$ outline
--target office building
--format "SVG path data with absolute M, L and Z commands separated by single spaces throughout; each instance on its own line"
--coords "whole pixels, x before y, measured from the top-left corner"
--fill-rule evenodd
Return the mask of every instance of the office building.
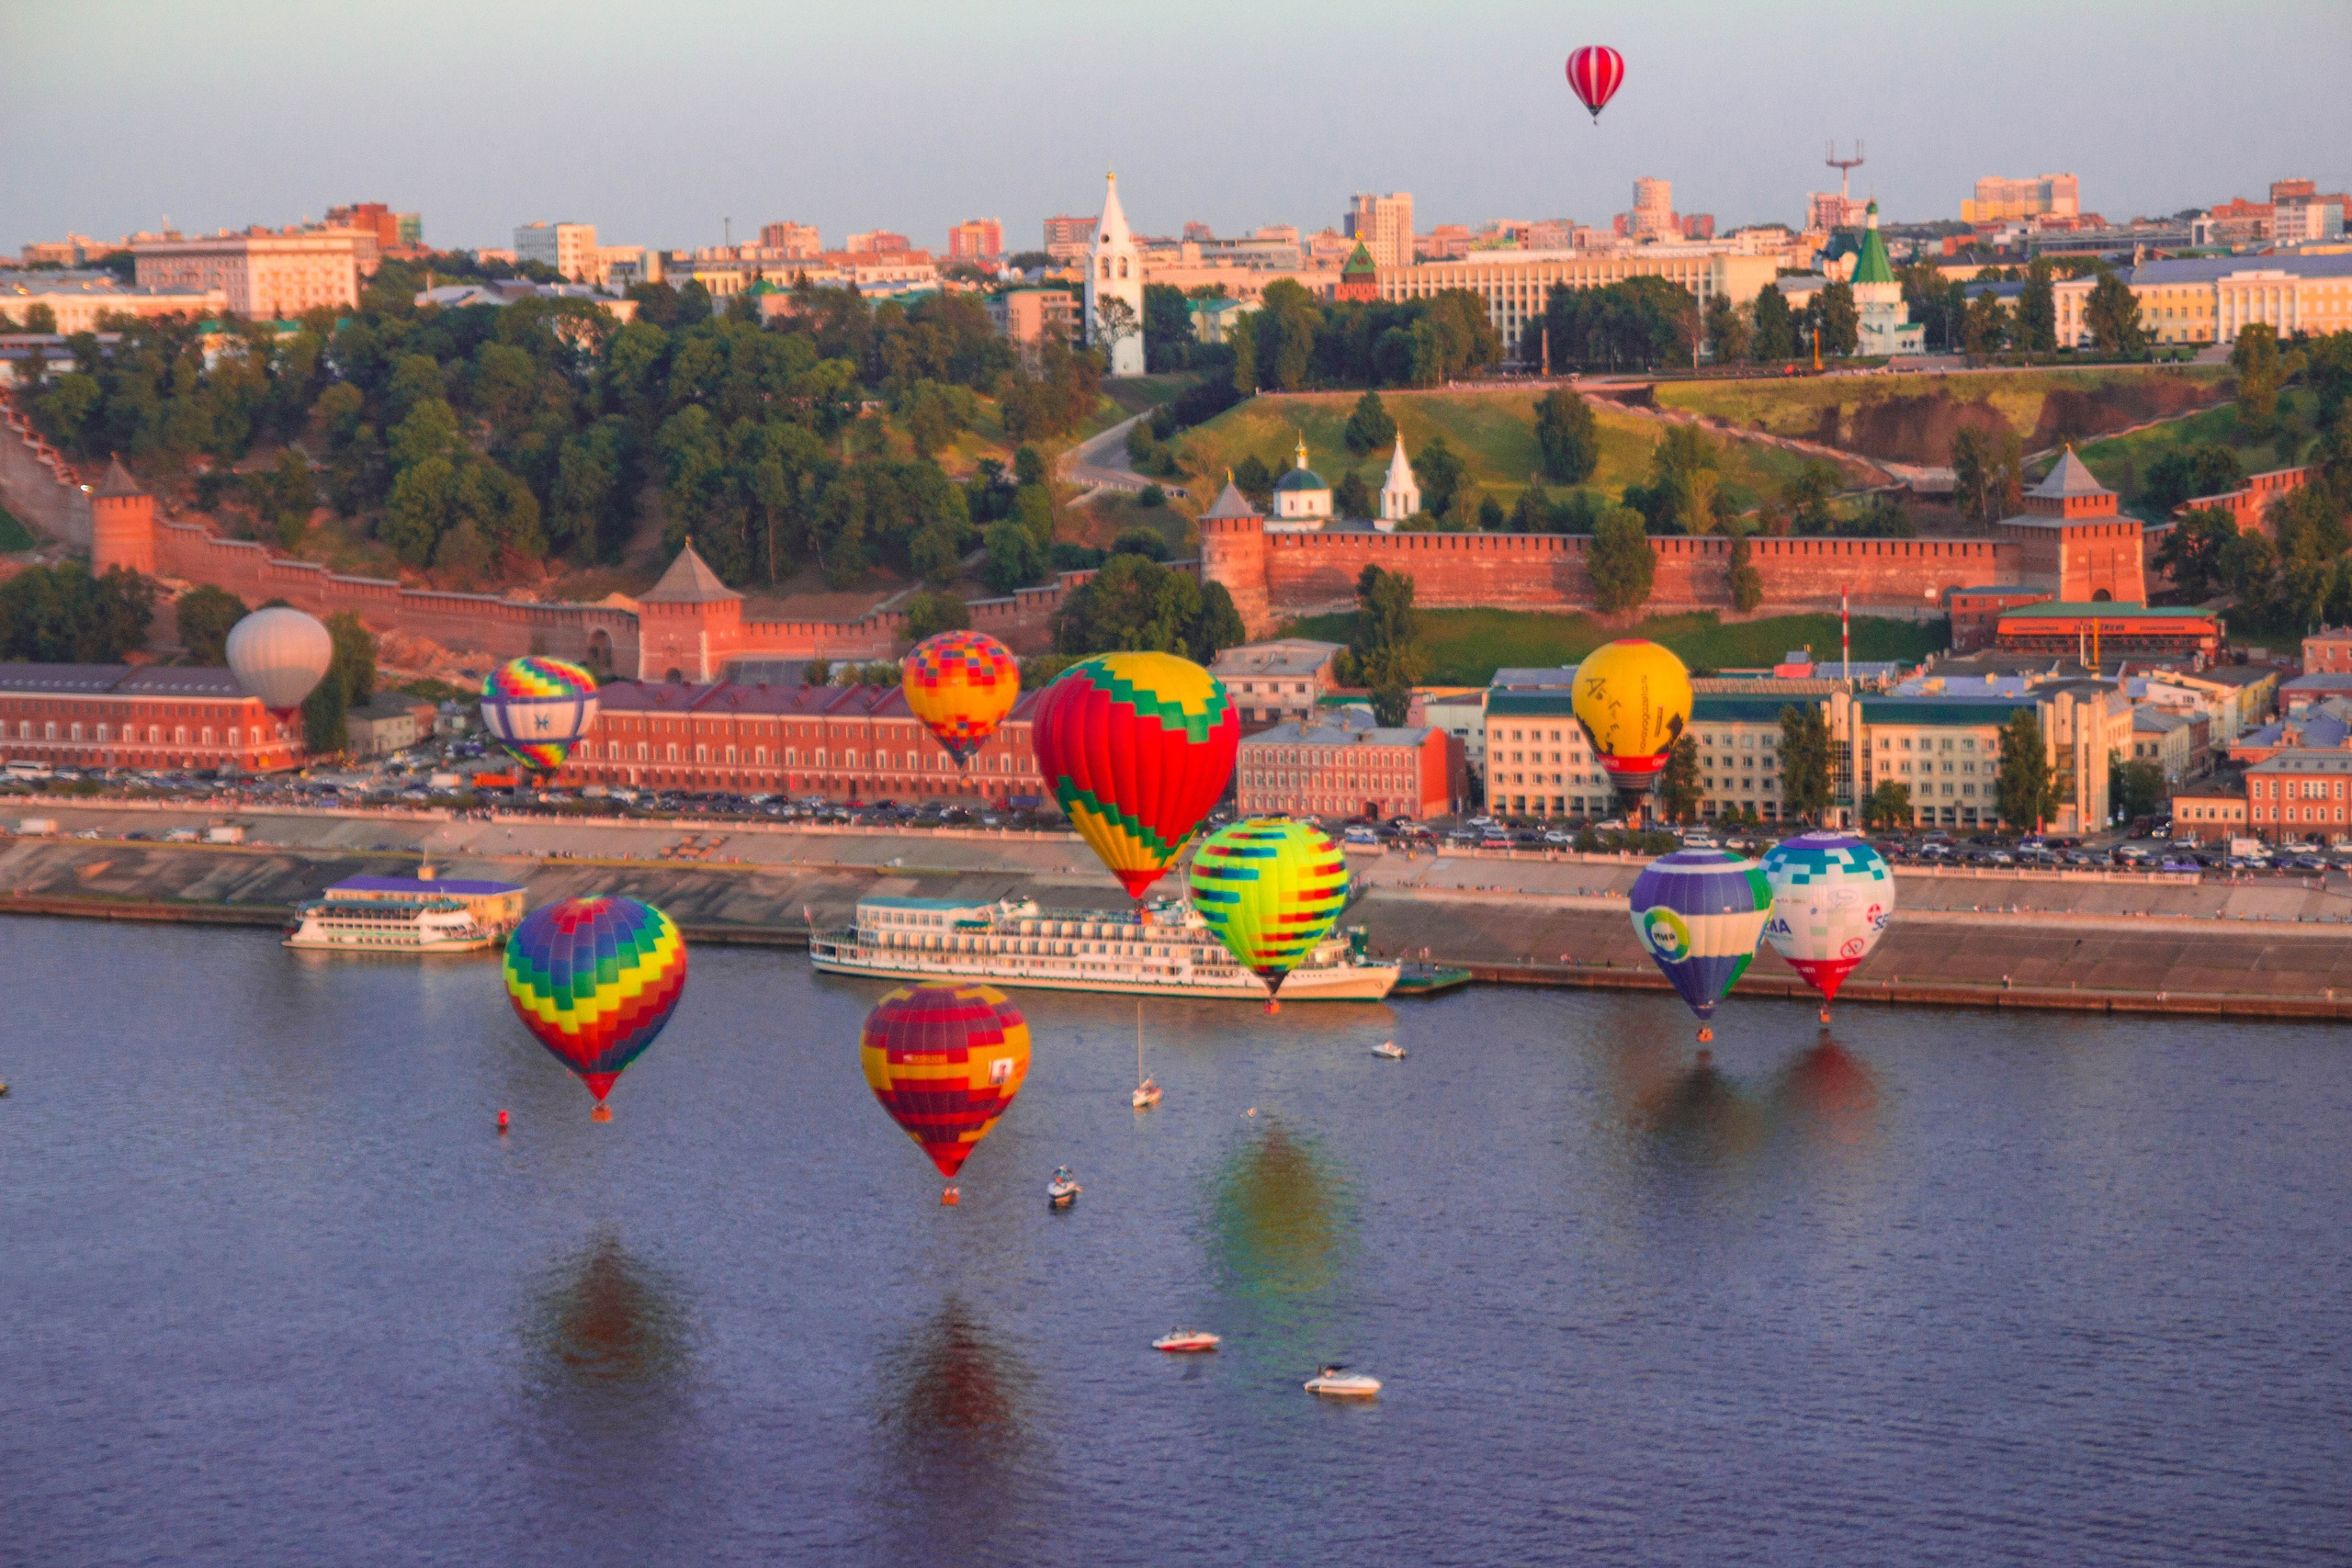
M 822 248 L 819 226 L 786 221 L 764 224 L 760 231 L 760 245 L 785 259 L 812 256 L 821 254 Z
M 1003 254 L 1001 220 L 991 219 L 974 219 L 950 227 L 948 236 L 947 257 L 950 262 L 995 263 Z
M 1970 223 L 2018 222 L 2042 215 L 2071 217 L 2080 214 L 2077 177 L 2070 174 L 2054 174 L 2019 180 L 1989 175 L 1976 181 L 1973 198 L 1962 203 L 1961 221 Z
M 844 249 L 853 254 L 897 254 L 909 252 L 914 248 L 907 235 L 891 231 L 872 231 L 849 234 L 844 243 Z
M 362 277 L 374 271 L 378 252 L 373 231 L 341 229 L 272 231 L 256 227 L 241 232 L 193 238 L 173 233 L 136 235 L 131 243 L 136 287 L 161 294 L 222 294 L 227 310 L 249 320 L 288 320 L 314 308 L 356 309 Z
M 1058 215 L 1045 219 L 1043 228 L 1043 245 L 1046 254 L 1057 261 L 1074 261 L 1085 255 L 1091 244 L 1097 218 Z
M 1301 818 L 1432 818 L 1454 812 L 1466 798 L 1467 782 L 1460 744 L 1437 728 L 1381 728 L 1367 708 L 1349 708 L 1321 713 L 1306 722 L 1285 722 L 1242 739 L 1235 770 L 1237 809 L 1242 817 L 1281 815 Z
M 515 228 L 514 248 L 518 263 L 535 263 L 553 269 L 568 282 L 601 282 L 596 230 L 593 224 L 538 221 Z
M 1405 267 L 1415 260 L 1412 195 L 1408 191 L 1383 195 L 1358 193 L 1352 197 L 1351 208 L 1343 220 L 1342 232 L 1346 237 L 1365 243 L 1376 265 L 1383 267 Z
M 1322 698 L 1331 687 L 1336 657 L 1343 645 L 1304 638 L 1289 638 L 1230 648 L 1221 652 L 1209 671 L 1223 682 L 1238 713 L 1245 735 L 1280 724 L 1305 722 L 1315 715 Z

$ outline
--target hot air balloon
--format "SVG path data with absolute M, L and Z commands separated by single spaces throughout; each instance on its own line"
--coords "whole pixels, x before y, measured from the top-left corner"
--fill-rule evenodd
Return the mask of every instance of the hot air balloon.
M 1566 73 L 1571 88 L 1589 109 L 1597 126 L 1598 115 L 1621 86 L 1624 74 L 1623 58 L 1615 50 L 1603 46 L 1585 46 L 1575 51 L 1566 60 Z
M 865 1080 L 879 1102 L 952 1183 L 965 1160 L 1011 1105 L 1025 1079 L 1030 1059 L 1030 1036 L 1024 1019 L 1001 992 L 987 985 L 933 981 L 893 989 L 870 1012 L 862 1029 L 859 1055 Z
M 1679 659 L 1661 645 L 1640 639 L 1619 639 L 1593 651 L 1577 667 L 1572 700 L 1574 710 L 1603 769 L 1632 810 L 1654 786 L 1670 751 L 1690 720 L 1693 698 L 1689 674 Z
M 1020 688 L 1019 669 L 1012 652 L 998 639 L 982 633 L 960 630 L 941 633 L 917 645 L 902 662 L 902 685 L 908 706 L 932 731 L 961 770 L 991 736 L 1016 702 Z
M 522 765 L 542 773 L 558 772 L 573 745 L 593 727 L 598 711 L 596 677 L 581 666 L 542 655 L 513 659 L 492 671 L 485 681 L 480 707 L 485 728 Z
M 241 684 L 281 719 L 290 717 L 322 680 L 332 663 L 334 652 L 332 636 L 318 619 L 289 606 L 272 606 L 247 615 L 232 628 L 226 640 L 226 659 Z
M 1709 1021 L 1715 1005 L 1749 965 L 1772 906 L 1771 890 L 1758 863 L 1714 850 L 1683 850 L 1658 858 L 1643 870 L 1629 897 L 1632 919 L 1640 942 L 1701 1021 L 1700 1041 L 1713 1039 Z
M 1283 819 L 1250 819 L 1227 826 L 1206 839 L 1195 852 L 1188 874 L 1192 902 L 1239 963 L 1268 984 L 1268 1011 L 1276 1011 L 1279 989 L 1285 976 L 1329 932 L 1347 900 L 1348 874 L 1340 849 L 1309 823 Z
M 1033 714 L 1033 744 L 1041 773 L 1079 833 L 1138 901 L 1181 849 L 1231 781 L 1239 737 L 1239 718 L 1221 682 L 1187 659 L 1159 652 L 1116 652 L 1091 658 L 1069 668 L 1045 689 Z
M 1765 937 L 1798 974 L 1824 997 L 1820 1021 L 1829 1022 L 1829 1007 L 1844 979 L 1869 955 L 1885 929 L 1895 905 L 1895 883 L 1885 860 L 1865 841 L 1835 831 L 1806 832 L 1781 843 L 1764 856 L 1760 865 L 1772 892 L 1772 913 L 1764 929 Z
M 655 1041 L 682 996 L 688 971 L 687 950 L 676 925 L 658 908 L 624 896 L 567 898 L 532 911 L 510 937 L 504 958 L 505 984 L 514 1010 L 544 1047 L 582 1079 L 595 1099 L 594 1120 L 610 1120 L 604 1100 L 624 1068 Z

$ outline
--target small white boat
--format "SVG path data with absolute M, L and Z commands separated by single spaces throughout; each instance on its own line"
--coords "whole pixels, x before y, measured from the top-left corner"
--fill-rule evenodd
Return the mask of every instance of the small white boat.
M 1382 1043 L 1373 1048 L 1373 1054 L 1389 1059 L 1403 1060 L 1408 1053 L 1392 1040 Z
M 1152 1342 L 1152 1348 L 1164 1352 L 1183 1354 L 1216 1351 L 1222 1341 L 1220 1337 L 1211 1332 L 1187 1329 L 1175 1329 Z
M 1142 1004 L 1139 998 L 1137 1005 L 1137 1061 L 1139 1083 L 1131 1095 L 1131 1106 L 1138 1111 L 1157 1106 L 1161 1098 L 1161 1090 L 1155 1080 L 1144 1074 L 1144 1045 Z
M 1082 1190 L 1067 1167 L 1057 1168 L 1047 1189 L 1049 1202 L 1054 1208 L 1069 1207 Z
M 1305 1390 L 1320 1396 L 1337 1398 L 1373 1398 L 1378 1395 L 1383 1386 L 1380 1381 L 1364 1374 L 1347 1371 L 1344 1364 L 1322 1365 L 1316 1376 L 1304 1383 Z

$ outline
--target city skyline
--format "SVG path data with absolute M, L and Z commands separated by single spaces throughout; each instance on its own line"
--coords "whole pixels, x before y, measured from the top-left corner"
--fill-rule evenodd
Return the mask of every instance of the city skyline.
M 1808 191 L 1836 187 L 1820 157 L 1826 140 L 1869 141 L 1854 194 L 1877 197 L 1892 222 L 1955 218 L 1978 176 L 2076 173 L 2086 208 L 2120 219 L 2261 194 L 2272 178 L 2301 175 L 2341 189 L 2352 170 L 2322 165 L 2352 121 L 2323 78 L 2352 40 L 2352 14 L 2316 5 L 2277 6 L 2261 36 L 2217 36 L 2185 7 L 1971 8 L 1964 31 L 1946 8 L 1821 7 L 1794 33 L 1710 3 L 1563 17 L 1527 5 L 1443 19 L 1389 4 L 1193 8 L 1182 24 L 1046 5 L 978 27 L 933 4 L 851 18 L 718 6 L 682 18 L 598 7 L 510 7 L 489 18 L 437 5 L 314 16 L 277 4 L 149 8 L 141 25 L 51 4 L 20 18 L 20 78 L 0 110 L 0 131 L 37 172 L 0 211 L 0 248 L 78 231 L 106 238 L 170 220 L 185 232 L 316 218 L 332 203 L 371 198 L 424 214 L 425 243 L 444 248 L 506 245 L 515 225 L 541 219 L 594 222 L 605 243 L 704 246 L 783 219 L 818 225 L 833 243 L 852 230 L 897 229 L 932 250 L 964 219 L 1001 218 L 1010 246 L 1028 248 L 1048 214 L 1092 211 L 1104 166 L 1116 167 L 1138 231 L 1172 234 L 1190 220 L 1231 235 L 1266 224 L 1337 225 L 1353 191 L 1413 191 L 1420 228 L 1507 217 L 1607 222 L 1643 175 L 1674 181 L 1677 207 L 1737 223 L 1800 220 Z M 1628 60 L 1626 85 L 1594 127 L 1560 79 L 1568 49 L 1611 41 Z M 2146 116 L 2118 127 L 2135 98 L 2120 87 L 2057 115 L 2103 82 L 2148 83 Z M 93 58 L 107 59 L 113 88 L 101 117 L 84 107 Z M 2032 59 L 2069 61 L 2065 73 L 2017 66 L 2014 27 L 2037 28 Z M 2190 70 L 2199 113 L 2172 112 Z M 876 71 L 899 84 L 875 113 Z M 2280 28 L 2310 47 L 2277 51 Z M 1939 90 L 1951 112 L 1922 118 Z

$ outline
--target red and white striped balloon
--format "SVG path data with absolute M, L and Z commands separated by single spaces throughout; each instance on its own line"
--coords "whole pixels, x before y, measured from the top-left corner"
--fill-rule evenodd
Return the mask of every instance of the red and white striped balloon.
M 1598 115 L 1623 84 L 1625 66 L 1621 53 L 1605 46 L 1584 46 L 1569 55 L 1566 69 L 1567 80 L 1573 91 L 1590 111 L 1597 125 Z

